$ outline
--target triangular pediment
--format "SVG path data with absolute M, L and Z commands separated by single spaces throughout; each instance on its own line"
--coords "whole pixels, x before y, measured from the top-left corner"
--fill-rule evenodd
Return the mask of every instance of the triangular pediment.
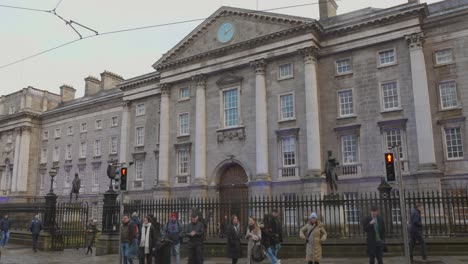
M 221 7 L 212 15 L 203 22 L 181 41 L 158 60 L 153 66 L 155 69 L 159 65 L 185 59 L 193 56 L 233 45 L 285 30 L 317 21 L 313 19 L 245 9 L 226 7 Z M 223 34 L 222 27 L 227 25 L 231 26 L 224 31 L 227 34 Z M 225 37 L 225 39 L 219 39 Z
M 220 78 L 220 79 L 216 81 L 216 84 L 219 86 L 223 86 L 235 84 L 241 83 L 243 79 L 243 77 L 234 75 L 235 74 L 228 73 Z

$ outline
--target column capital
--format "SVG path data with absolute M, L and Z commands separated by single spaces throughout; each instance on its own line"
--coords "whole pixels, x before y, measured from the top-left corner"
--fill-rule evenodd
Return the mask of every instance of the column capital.
M 299 49 L 299 53 L 304 57 L 304 62 L 307 63 L 317 62 L 317 61 L 319 50 L 318 48 L 314 46 L 310 46 L 305 48 Z
M 171 85 L 168 83 L 162 83 L 161 85 L 160 83 L 161 95 L 164 96 L 165 96 L 169 97 L 170 95 L 170 89 Z
M 259 60 L 255 60 L 251 62 L 250 61 L 250 65 L 254 68 L 256 74 L 260 75 L 264 75 L 265 73 L 265 69 L 267 64 L 264 59 L 257 59 Z
M 122 105 L 124 111 L 128 111 L 130 103 L 129 101 L 124 101 L 123 100 Z
M 425 34 L 422 32 L 418 32 L 420 33 L 415 33 L 408 35 L 405 36 L 405 40 L 406 39 L 410 49 L 418 49 L 422 48 L 424 41 Z
M 199 74 L 192 76 L 192 80 L 195 81 L 197 89 L 198 88 L 206 88 L 206 84 L 207 76 L 204 74 Z

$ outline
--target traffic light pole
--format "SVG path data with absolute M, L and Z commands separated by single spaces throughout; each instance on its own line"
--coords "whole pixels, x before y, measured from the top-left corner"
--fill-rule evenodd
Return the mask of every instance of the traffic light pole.
M 405 263 L 411 264 L 409 253 L 409 245 L 408 228 L 406 204 L 405 197 L 405 192 L 403 179 L 401 171 L 401 165 L 400 154 L 398 150 L 398 146 L 393 146 L 392 148 L 393 156 L 396 157 L 397 171 L 397 180 L 399 188 L 399 195 L 401 215 L 403 242 L 405 261 Z

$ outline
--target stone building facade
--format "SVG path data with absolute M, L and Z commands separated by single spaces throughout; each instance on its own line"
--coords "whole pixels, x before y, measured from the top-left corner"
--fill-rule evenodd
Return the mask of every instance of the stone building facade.
M 109 158 L 133 164 L 129 169 L 129 198 L 211 196 L 223 199 L 253 195 L 272 194 L 288 197 L 303 193 L 328 193 L 323 173 L 329 149 L 338 161 L 339 191 L 345 193 L 375 191 L 385 173 L 384 154 L 392 146 L 397 146 L 406 187 L 411 189 L 434 190 L 466 188 L 468 181 L 468 164 L 464 153 L 466 148 L 465 108 L 468 98 L 463 92 L 468 85 L 467 21 L 468 1 L 444 1 L 429 5 L 415 1 L 385 9 L 368 8 L 336 16 L 337 4 L 332 0 L 320 4 L 320 20 L 227 7 L 221 7 L 153 65 L 156 71 L 126 80 L 106 71 L 100 78 L 87 77 L 85 97 L 57 104 L 55 109 L 36 113 L 36 144 L 30 149 L 32 158 L 28 165 L 36 185 L 31 185 L 31 193 L 42 194 L 47 188 L 47 170 L 54 165 L 60 168 L 56 183 L 57 192 L 68 196 L 71 177 L 76 171 L 81 175 L 84 195 L 92 200 L 109 187 L 105 171 Z M 2 132 L 2 145 L 9 134 Z M 63 92 L 71 91 L 71 87 L 63 86 Z M 67 101 L 54 94 L 57 101 Z

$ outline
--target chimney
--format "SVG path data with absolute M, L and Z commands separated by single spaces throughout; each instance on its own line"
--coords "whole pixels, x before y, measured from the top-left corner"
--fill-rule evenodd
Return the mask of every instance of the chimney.
M 90 96 L 95 94 L 99 92 L 100 90 L 101 81 L 95 77 L 91 76 L 89 76 L 84 79 L 85 81 L 85 96 Z
M 65 84 L 64 83 L 61 87 L 60 85 L 60 90 L 61 102 L 66 102 L 75 99 L 75 95 L 76 89 L 73 88 L 73 86 Z
M 336 16 L 338 6 L 335 1 L 336 0 L 320 0 L 319 3 L 319 7 L 320 19 L 323 19 Z
M 420 4 L 420 0 L 408 0 L 408 3 L 411 4 Z
M 106 90 L 114 88 L 119 84 L 124 81 L 123 77 L 119 75 L 108 71 L 103 71 L 105 72 L 101 73 L 101 86 L 100 84 L 101 90 Z

